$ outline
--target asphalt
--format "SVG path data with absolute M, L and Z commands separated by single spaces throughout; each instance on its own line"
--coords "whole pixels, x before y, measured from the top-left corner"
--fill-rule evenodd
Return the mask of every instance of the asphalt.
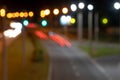
M 73 44 L 71 48 L 64 47 L 64 48 L 59 46 L 59 45 L 54 42 L 49 40 L 50 41 L 42 41 L 43 44 L 47 49 L 49 53 L 51 61 L 51 66 L 50 70 L 51 68 L 50 79 L 48 80 L 112 80 L 112 78 L 108 75 L 107 75 L 105 70 L 95 61 L 88 56 L 90 55 L 88 55 L 81 50 L 79 49 Z
M 97 63 L 103 72 L 107 74 L 108 78 L 109 76 L 111 80 L 120 80 L 120 55 L 113 55 L 109 56 L 110 55 L 103 57 L 92 58 L 93 61 Z M 98 42 L 100 43 L 96 42 L 93 42 L 93 46 L 96 47 L 104 47 L 102 48 L 106 47 L 115 48 L 120 48 L 120 43 L 116 44 L 112 43 L 108 43 Z M 85 41 L 81 43 L 77 41 L 73 41 L 72 43 L 76 46 L 81 45 L 87 45 L 90 43 L 87 41 Z
M 99 58 L 91 58 L 88 54 L 77 48 L 77 47 L 79 44 L 79 42 L 77 41 L 71 41 L 72 43 L 72 47 L 70 48 L 65 47 L 65 48 L 60 47 L 59 45 L 54 42 L 50 40 L 46 41 L 42 41 L 43 44 L 48 51 L 50 56 L 51 64 L 50 69 L 49 76 L 48 80 L 120 80 L 120 56 L 110 56 Z M 105 47 L 120 47 L 120 45 L 112 44 L 106 44 L 102 43 L 104 44 L 96 44 L 102 47 L 106 45 L 108 45 Z M 9 42 L 8 40 L 7 45 L 9 45 L 15 40 L 13 39 L 9 39 Z M 87 46 L 88 42 L 84 42 L 86 43 L 82 43 L 82 45 L 86 44 Z M 1 42 L 0 45 L 2 45 Z

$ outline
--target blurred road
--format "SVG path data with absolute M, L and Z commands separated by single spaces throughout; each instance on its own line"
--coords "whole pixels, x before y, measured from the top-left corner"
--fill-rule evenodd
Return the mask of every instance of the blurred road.
M 59 46 L 59 45 L 52 41 L 48 40 L 49 41 L 42 41 L 43 44 L 47 49 L 50 55 L 51 61 L 51 62 L 50 79 L 48 80 L 111 80 L 109 76 L 104 72 L 105 71 L 101 69 L 103 68 L 101 68 L 86 54 L 73 45 L 72 47 L 68 48 L 69 47 L 64 47 L 64 48 Z

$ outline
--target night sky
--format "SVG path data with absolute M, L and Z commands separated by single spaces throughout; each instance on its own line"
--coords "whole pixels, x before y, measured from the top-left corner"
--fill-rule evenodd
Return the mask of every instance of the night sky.
M 36 9 L 41 8 L 55 6 L 57 6 L 65 4 L 66 5 L 72 3 L 78 3 L 79 1 L 83 1 L 88 4 L 89 3 L 93 3 L 97 9 L 102 10 L 108 9 L 108 11 L 110 7 L 108 6 L 111 6 L 113 1 L 114 0 L 0 0 L 0 4 L 8 5 L 7 6 L 9 10 L 17 10 L 24 9 L 31 10 L 29 9 L 36 10 L 34 9 L 38 8 Z
M 27 11 L 31 10 L 37 13 L 42 9 L 50 8 L 53 7 L 53 8 L 56 7 L 60 7 L 65 5 L 68 6 L 66 5 L 70 6 L 70 4 L 75 3 L 77 4 L 78 2 L 82 1 L 87 4 L 92 3 L 95 7 L 95 9 L 94 10 L 99 12 L 100 14 L 101 12 L 101 16 L 107 16 L 111 18 L 112 19 L 114 18 L 115 19 L 115 16 L 117 18 L 115 11 L 113 7 L 113 2 L 118 1 L 120 0 L 0 0 L 0 5 L 3 6 L 1 5 L 6 5 L 9 12 L 10 11 L 16 11 L 29 10 Z M 111 24 L 113 22 L 114 23 L 118 20 L 114 20 L 112 21 L 111 20 Z

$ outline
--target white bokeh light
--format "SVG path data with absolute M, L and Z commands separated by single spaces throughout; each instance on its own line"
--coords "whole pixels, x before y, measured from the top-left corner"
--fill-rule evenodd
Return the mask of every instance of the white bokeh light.
M 21 32 L 22 28 L 22 24 L 18 22 L 13 22 L 9 24 L 11 25 L 10 26 L 12 29 L 5 30 L 4 33 L 5 36 L 11 38 L 17 37 Z
M 120 8 L 120 3 L 119 2 L 115 2 L 114 4 L 114 8 L 117 10 L 119 10 Z
M 85 5 L 83 2 L 80 2 L 78 5 L 78 6 L 80 9 L 84 9 Z
M 90 4 L 87 6 L 88 10 L 92 11 L 94 8 L 92 4 Z
M 77 6 L 75 4 L 71 4 L 71 6 L 70 7 L 73 12 L 77 10 Z

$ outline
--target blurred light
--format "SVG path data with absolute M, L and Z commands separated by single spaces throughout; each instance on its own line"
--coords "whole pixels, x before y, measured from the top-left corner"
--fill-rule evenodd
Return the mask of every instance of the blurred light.
M 15 17 L 19 17 L 19 12 L 15 12 L 14 15 L 15 13 Z
M 29 23 L 27 26 L 27 28 L 37 28 L 37 25 L 34 23 Z
M 84 9 L 85 5 L 83 2 L 80 2 L 78 5 L 79 9 Z
M 26 12 L 24 12 L 24 17 L 27 18 L 28 17 L 28 13 Z
M 42 19 L 41 24 L 43 27 L 47 26 L 48 23 L 47 20 L 43 20 Z
M 65 26 L 70 24 L 71 18 L 72 17 L 68 15 L 68 16 L 63 15 L 63 16 L 60 17 L 60 21 L 61 25 Z
M 108 23 L 108 19 L 107 18 L 103 18 L 102 21 L 103 24 L 107 24 Z
M 115 2 L 114 4 L 114 8 L 117 10 L 119 10 L 120 8 L 120 3 L 119 2 Z
M 46 9 L 44 13 L 46 14 L 44 15 L 49 15 L 50 14 L 50 10 L 48 9 Z
M 69 25 L 71 21 L 71 16 L 69 15 L 67 16 L 66 17 L 67 25 Z
M 30 23 L 29 22 L 28 20 L 24 20 L 23 23 L 24 26 L 26 26 Z
M 73 12 L 77 10 L 77 6 L 75 4 L 71 4 L 71 6 L 70 7 Z
M 7 18 L 12 18 L 12 13 L 7 13 Z
M 31 10 L 29 13 L 29 17 L 33 17 L 34 15 L 34 14 Z
M 87 6 L 88 10 L 92 11 L 94 8 L 92 4 L 90 4 Z
M 24 13 L 22 12 L 20 12 L 20 17 L 24 17 Z
M 43 32 L 39 30 L 36 30 L 35 32 L 36 36 L 40 38 L 41 39 L 47 40 L 48 38 L 48 36 Z
M 71 22 L 70 20 L 71 24 L 75 24 L 76 20 L 75 18 L 71 18 Z
M 53 11 L 54 15 L 58 15 L 59 13 L 59 9 L 54 9 Z
M 9 29 L 4 31 L 4 35 L 7 37 L 12 38 L 16 37 L 21 33 L 22 25 L 21 23 L 17 22 L 13 22 L 10 24 L 11 28 L 12 28 L 14 29 Z
M 15 13 L 12 13 L 12 18 L 16 18 Z
M 22 29 L 22 24 L 18 22 L 11 22 L 10 25 L 11 28 L 18 29 Z
M 66 7 L 65 6 L 62 10 L 63 14 L 67 14 L 68 12 L 68 8 Z
M 65 26 L 67 24 L 66 20 L 66 16 L 64 15 L 60 17 L 60 21 L 61 25 Z
M 1 9 L 0 12 L 1 17 L 3 17 L 7 14 L 6 13 L 5 9 Z
M 45 17 L 45 13 L 44 10 L 41 10 L 40 13 L 40 17 L 44 18 Z

